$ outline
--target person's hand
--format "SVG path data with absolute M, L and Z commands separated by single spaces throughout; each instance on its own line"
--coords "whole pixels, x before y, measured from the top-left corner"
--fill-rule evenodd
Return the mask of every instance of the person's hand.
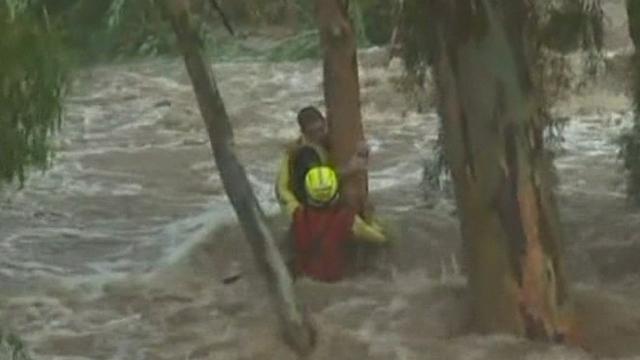
M 360 216 L 356 216 L 354 222 L 354 234 L 358 239 L 369 242 L 381 244 L 389 242 L 385 234 L 383 229 L 378 225 L 373 225 L 363 220 Z
M 347 166 L 347 173 L 349 174 L 360 171 L 364 171 L 367 170 L 368 166 L 368 159 L 358 156 L 354 156 L 349 162 Z
M 291 219 L 299 207 L 301 205 L 297 202 L 291 202 L 286 205 L 287 210 L 287 214 L 288 214 Z
M 359 141 L 356 147 L 355 157 L 367 160 L 369 159 L 370 150 L 370 146 L 369 145 L 366 141 L 362 140 L 363 141 Z
M 385 232 L 385 230 L 381 224 L 374 220 L 373 220 L 369 223 L 372 228 L 380 233 L 384 234 Z
M 356 150 L 352 158 L 348 162 L 341 170 L 342 175 L 345 176 L 352 174 L 359 171 L 363 171 L 367 170 L 369 158 L 370 148 L 366 141 L 360 141 L 356 146 Z

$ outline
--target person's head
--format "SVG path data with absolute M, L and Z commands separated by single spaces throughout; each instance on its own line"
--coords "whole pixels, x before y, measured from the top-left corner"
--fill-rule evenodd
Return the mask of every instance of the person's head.
M 331 205 L 338 197 L 338 187 L 339 187 L 337 174 L 331 167 L 325 166 L 317 166 L 310 169 L 305 176 L 305 187 L 307 198 L 310 206 L 323 207 Z
M 297 118 L 298 124 L 302 133 L 307 140 L 311 142 L 320 144 L 325 143 L 328 135 L 328 125 L 326 119 L 318 109 L 312 106 L 308 106 L 299 111 Z

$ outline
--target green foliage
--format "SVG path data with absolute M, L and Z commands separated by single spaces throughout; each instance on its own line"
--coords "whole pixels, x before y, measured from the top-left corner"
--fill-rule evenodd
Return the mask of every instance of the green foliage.
M 427 68 L 431 65 L 432 53 L 434 46 L 432 30 L 427 21 L 428 17 L 427 8 L 423 0 L 405 0 L 400 16 L 402 50 L 402 54 L 408 73 L 412 75 L 416 80 L 418 84 L 422 84 L 425 78 Z
M 265 54 L 259 55 L 260 58 L 272 61 L 295 61 L 310 58 L 317 58 L 321 56 L 320 45 L 320 40 L 318 36 L 313 1 L 303 0 L 274 1 L 270 0 L 249 0 L 245 1 L 221 0 L 220 5 L 235 24 L 258 27 L 272 25 L 295 26 L 289 30 L 295 30 L 297 34 L 283 40 Z M 389 41 L 392 26 L 391 11 L 394 0 L 359 0 L 349 2 L 349 12 L 356 34 L 358 47 L 385 44 Z M 286 23 L 287 19 L 283 14 L 288 14 L 287 10 L 292 11 L 292 15 L 296 20 L 294 25 Z M 224 50 L 234 52 L 242 46 L 235 49 L 229 47 Z M 244 50 L 239 53 L 245 54 Z
M 204 43 L 207 44 L 211 43 L 215 45 L 211 46 L 205 47 L 208 56 L 212 58 L 214 62 L 228 62 L 257 61 L 265 60 L 268 53 L 260 49 L 256 49 L 233 37 L 227 36 L 221 36 L 216 38 L 205 38 Z
M 65 42 L 73 49 L 78 59 L 83 62 L 103 61 L 125 56 L 150 56 L 166 53 L 173 51 L 173 36 L 169 25 L 163 18 L 159 9 L 152 0 L 66 0 L 65 4 L 58 5 L 52 12 L 60 25 L 65 30 L 64 37 Z
M 62 39 L 79 61 L 91 63 L 133 56 L 152 56 L 175 52 L 173 32 L 153 0 L 5 0 L 8 14 L 16 14 L 34 9 L 46 9 L 48 16 L 57 27 L 63 30 Z M 313 0 L 248 0 L 244 1 L 230 0 L 217 0 L 234 28 L 241 33 L 271 29 L 274 25 L 287 28 L 296 34 L 276 45 L 270 54 L 262 53 L 256 55 L 261 59 L 278 61 L 287 60 L 292 61 L 319 56 L 319 40 L 317 36 Z M 350 2 L 350 10 L 360 47 L 388 42 L 391 30 L 391 5 L 395 0 L 359 0 Z M 222 42 L 222 59 L 232 59 L 233 54 L 242 57 L 249 56 L 253 53 L 238 40 L 238 44 L 232 44 L 228 35 L 220 32 L 222 22 L 219 15 L 212 7 L 210 0 L 191 0 L 191 6 L 195 21 L 204 40 L 216 43 L 216 50 Z
M 168 23 L 163 17 L 159 7 L 155 5 L 153 0 L 112 0 L 106 15 L 106 25 L 103 36 L 111 41 L 111 52 L 122 55 L 153 56 L 173 52 L 173 34 Z
M 267 60 L 272 61 L 297 61 L 312 58 L 321 58 L 321 53 L 320 38 L 317 30 L 309 30 L 287 39 L 282 42 L 270 50 L 266 57 Z
M 41 14 L 46 10 L 47 18 L 57 29 L 61 30 L 63 43 L 74 53 L 74 57 L 81 62 L 92 62 L 110 60 L 118 57 L 155 55 L 174 51 L 173 34 L 169 25 L 164 19 L 154 0 L 0 0 L 5 2 L 6 9 L 11 20 L 13 14 L 23 12 Z M 210 1 L 200 0 L 191 2 L 204 8 L 198 10 L 208 17 L 210 10 L 202 5 Z
M 581 1 L 571 0 L 562 0 L 564 1 L 547 2 L 538 11 L 541 15 L 538 24 L 539 37 L 545 47 L 558 52 L 565 53 L 582 49 L 586 49 L 593 48 L 600 49 L 602 45 L 604 33 L 603 22 L 603 11 L 599 6 L 589 7 L 585 7 Z
M 272 47 L 262 51 L 249 50 L 237 41 L 221 41 L 216 39 L 214 56 L 219 60 L 234 60 L 240 57 L 253 57 L 253 59 L 272 61 L 298 61 L 306 59 L 318 59 L 322 55 L 319 35 L 313 12 L 312 2 L 305 0 L 298 0 L 293 2 L 297 17 L 306 20 L 298 22 L 301 24 L 297 34 L 283 39 Z M 377 23 L 383 16 L 374 17 L 368 16 L 375 11 L 382 12 L 380 4 L 387 3 L 392 0 L 364 0 L 359 2 L 351 2 L 349 11 L 356 34 L 358 47 L 365 47 L 371 45 L 367 28 L 376 29 L 371 31 L 386 32 L 386 40 L 380 40 L 384 35 L 376 34 L 378 41 L 382 42 L 387 41 L 391 25 L 385 26 Z M 231 16 L 247 21 L 251 13 L 260 18 L 259 22 L 264 23 L 281 21 L 282 17 L 284 2 L 279 2 L 280 7 L 276 12 L 273 2 L 263 2 L 259 0 L 243 4 L 227 2 L 222 2 L 230 12 Z M 277 18 L 271 18 L 269 14 L 277 14 Z M 253 12 L 249 11 L 252 7 L 247 4 L 253 3 Z
M 357 3 L 360 9 L 361 17 L 361 22 L 360 26 L 363 35 L 368 43 L 375 45 L 384 45 L 389 43 L 393 29 L 396 6 L 398 0 L 359 0 L 351 2 Z
M 294 20 L 296 28 L 291 30 L 305 31 L 316 28 L 314 9 L 314 1 L 310 0 L 247 0 L 243 1 L 231 0 L 219 0 L 220 5 L 230 18 L 237 24 L 256 27 L 274 25 L 291 26 L 288 21 Z M 354 0 L 349 2 L 349 10 L 358 34 L 358 39 L 362 47 L 370 41 L 377 45 L 388 43 L 390 37 L 392 24 L 391 16 L 394 0 Z
M 268 51 L 265 59 L 269 61 L 298 61 L 313 58 L 320 58 L 322 54 L 321 50 L 319 32 L 315 27 L 302 31 L 298 34 L 283 40 L 277 45 Z M 367 47 L 371 44 L 365 31 L 368 19 L 364 13 L 364 8 L 353 1 L 349 10 L 350 14 L 356 34 L 356 39 L 358 47 Z M 363 3 L 375 3 L 379 0 L 370 0 L 368 1 L 363 1 Z
M 369 46 L 369 41 L 365 30 L 365 21 L 363 12 L 359 2 L 355 1 L 356 2 L 350 2 L 349 12 L 349 16 L 352 22 L 353 27 L 356 35 L 356 42 L 358 47 L 364 47 Z
M 17 336 L 13 334 L 2 332 L 0 332 L 0 359 L 5 360 L 31 360 L 32 358 L 29 354 L 22 340 Z
M 287 4 L 294 7 L 295 14 L 298 16 L 311 14 L 313 1 L 305 0 L 282 0 L 278 1 L 268 0 L 246 0 L 242 1 L 234 0 L 219 0 L 219 4 L 225 13 L 237 24 L 245 26 L 259 26 L 270 25 L 283 25 L 287 18 L 281 15 L 285 12 Z M 305 18 L 303 24 L 312 22 L 313 18 Z
M 633 42 L 636 49 L 640 49 L 640 1 L 636 0 L 627 0 L 626 3 L 627 11 L 629 22 L 629 30 L 630 36 Z
M 580 49 L 589 51 L 587 61 L 592 66 L 588 69 L 596 69 L 603 38 L 603 13 L 597 2 L 585 7 L 582 0 L 529 0 L 527 8 L 528 13 L 526 17 L 528 22 L 525 27 L 529 51 L 529 75 L 536 93 L 537 121 L 544 130 L 546 144 L 553 148 L 558 148 L 563 139 L 562 133 L 566 120 L 552 118 L 547 111 L 556 100 L 569 90 L 572 83 L 567 75 L 568 65 L 564 53 Z M 431 65 L 433 56 L 437 51 L 435 38 L 437 29 L 429 23 L 429 10 L 424 0 L 405 0 L 400 16 L 402 56 L 407 70 L 407 79 L 415 83 L 413 88 L 421 87 L 424 82 L 427 69 Z M 442 159 L 431 162 L 431 179 L 438 179 L 440 175 L 446 172 L 446 162 Z M 440 145 L 436 145 L 436 153 L 440 153 Z
M 113 0 L 110 5 L 107 11 L 107 28 L 110 30 L 117 28 L 118 25 L 121 24 L 121 16 L 125 10 L 125 6 L 131 3 L 124 0 Z
M 6 8 L 0 7 L 0 53 L 4 55 L 0 56 L 0 181 L 10 182 L 16 178 L 22 186 L 26 178 L 26 170 L 30 167 L 45 169 L 50 156 L 49 137 L 60 125 L 62 109 L 61 105 L 65 85 L 66 71 L 64 54 L 59 37 L 40 20 L 26 14 L 15 16 L 12 21 Z
M 13 21 L 17 16 L 26 12 L 32 7 L 35 2 L 34 0 L 4 0 L 4 6 L 8 12 L 8 16 L 9 20 Z

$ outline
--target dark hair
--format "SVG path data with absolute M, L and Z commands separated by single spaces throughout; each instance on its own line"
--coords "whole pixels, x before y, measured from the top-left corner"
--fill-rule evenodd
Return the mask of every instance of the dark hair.
M 298 112 L 297 119 L 298 125 L 302 128 L 307 124 L 317 120 L 321 120 L 324 121 L 325 119 L 321 112 L 317 108 L 313 106 L 307 106 L 302 109 Z

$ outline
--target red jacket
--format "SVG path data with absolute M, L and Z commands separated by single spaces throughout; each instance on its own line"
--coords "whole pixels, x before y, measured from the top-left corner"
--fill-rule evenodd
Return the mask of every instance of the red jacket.
M 292 226 L 293 230 L 295 254 L 295 270 L 298 275 L 305 275 L 317 280 L 330 282 L 337 281 L 344 277 L 347 265 L 347 242 L 353 238 L 352 229 L 356 213 L 349 209 L 340 207 L 316 208 L 305 206 L 301 206 L 294 212 Z

